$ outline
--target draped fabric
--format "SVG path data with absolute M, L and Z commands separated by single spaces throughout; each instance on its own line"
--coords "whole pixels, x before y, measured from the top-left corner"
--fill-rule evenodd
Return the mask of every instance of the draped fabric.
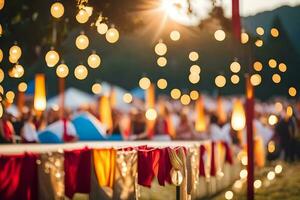
M 23 155 L 14 155 L 0 156 L 0 200 L 38 200 L 38 185 L 37 166 L 36 161 L 38 156 L 34 154 L 25 154 Z
M 225 149 L 225 162 L 228 162 L 229 164 L 233 164 L 233 161 L 232 152 L 228 144 L 229 143 L 223 142 L 222 143 Z
M 212 176 L 216 176 L 216 169 L 215 154 L 215 142 L 212 142 L 211 145 L 211 158 L 210 171 L 210 175 Z
M 237 40 L 237 41 L 241 41 L 241 23 L 239 11 L 239 0 L 232 0 L 232 22 L 233 34 Z
M 200 146 L 200 150 L 199 165 L 199 176 L 203 176 L 203 177 L 207 176 L 205 174 L 205 165 L 204 158 L 206 151 L 205 146 L 203 145 Z
M 91 168 L 91 150 L 87 149 L 83 149 L 79 150 L 65 151 L 64 165 L 65 177 L 65 195 L 70 198 L 72 198 L 75 193 L 88 193 L 90 192 Z
M 95 172 L 97 176 L 99 186 L 102 187 L 104 186 L 112 188 L 114 183 L 115 178 L 116 166 L 116 150 L 114 149 L 96 149 L 94 150 L 93 151 L 93 156 L 94 166 Z

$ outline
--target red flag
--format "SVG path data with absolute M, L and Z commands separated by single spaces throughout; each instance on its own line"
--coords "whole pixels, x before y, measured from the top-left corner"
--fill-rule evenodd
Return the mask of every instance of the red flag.
M 241 41 L 241 23 L 239 11 L 239 0 L 232 0 L 232 28 L 234 37 L 239 41 Z

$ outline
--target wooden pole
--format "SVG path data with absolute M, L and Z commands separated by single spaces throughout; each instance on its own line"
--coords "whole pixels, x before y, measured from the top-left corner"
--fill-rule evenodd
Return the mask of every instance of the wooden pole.
M 247 139 L 247 154 L 248 162 L 247 169 L 248 173 L 247 182 L 247 199 L 250 200 L 254 200 L 254 151 L 253 130 L 254 109 L 254 91 L 253 87 L 250 82 L 250 78 L 248 75 L 246 78 L 246 119 Z
M 64 116 L 64 112 L 65 98 L 65 93 L 64 95 L 65 91 L 64 92 L 65 88 L 65 78 L 58 78 L 59 80 L 59 100 L 60 116 L 61 120 Z

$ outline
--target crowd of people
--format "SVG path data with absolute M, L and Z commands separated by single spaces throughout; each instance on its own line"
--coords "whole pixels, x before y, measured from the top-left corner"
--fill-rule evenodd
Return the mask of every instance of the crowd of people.
M 146 139 L 170 141 L 171 140 L 202 140 L 209 139 L 215 141 L 222 140 L 230 144 L 243 148 L 246 143 L 246 130 L 236 132 L 232 127 L 230 122 L 231 112 L 227 112 L 221 117 L 219 112 L 215 110 L 205 109 L 205 123 L 206 129 L 200 132 L 196 131 L 195 126 L 196 111 L 193 105 L 187 106 L 183 106 L 178 102 L 164 99 L 158 102 L 156 107 L 157 113 L 155 120 L 150 121 L 146 119 L 145 110 L 134 106 L 128 111 L 125 112 L 116 108 L 112 108 L 112 115 L 113 127 L 107 129 L 107 135 L 120 134 L 124 140 L 148 140 Z M 62 121 L 61 129 L 64 142 L 73 142 L 78 140 L 74 131 L 74 127 L 68 125 L 73 114 L 79 112 L 88 112 L 99 119 L 98 109 L 91 106 L 72 111 L 64 109 L 64 113 L 57 109 L 50 109 L 42 113 L 35 112 L 33 109 L 27 109 L 17 116 L 11 114 L 6 111 L 0 121 L 0 139 L 1 143 L 39 143 L 38 134 L 49 125 L 60 120 Z M 269 158 L 272 159 L 282 156 L 288 161 L 293 161 L 299 158 L 300 137 L 299 108 L 294 103 L 292 115 L 286 113 L 286 105 L 283 104 L 282 111 L 274 115 L 278 121 L 270 125 L 267 120 L 271 113 L 267 113 L 257 110 L 255 113 L 254 126 L 255 142 L 259 144 L 261 149 L 269 151 Z M 269 142 L 275 143 L 275 150 L 269 150 Z

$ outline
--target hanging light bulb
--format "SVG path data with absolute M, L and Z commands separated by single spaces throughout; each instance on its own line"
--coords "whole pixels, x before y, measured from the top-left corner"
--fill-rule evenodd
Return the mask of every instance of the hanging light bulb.
M 230 66 L 230 70 L 234 73 L 238 73 L 241 69 L 241 67 L 239 63 L 235 61 L 233 62 L 232 62 Z
M 261 84 L 262 80 L 261 75 L 257 74 L 253 74 L 253 76 L 252 74 L 250 78 L 250 82 L 253 86 L 257 86 Z
M 131 94 L 129 93 L 125 93 L 123 96 L 123 100 L 125 103 L 129 103 L 128 104 L 132 102 L 133 98 Z
M 24 82 L 22 82 L 18 84 L 18 91 L 23 92 L 25 92 L 27 89 L 27 84 Z
M 80 80 L 84 80 L 87 76 L 88 75 L 88 71 L 86 67 L 83 65 L 79 65 L 75 68 L 74 73 L 75 77 Z
M 53 3 L 50 10 L 51 14 L 54 18 L 59 18 L 63 16 L 64 12 L 64 8 L 63 4 L 59 2 L 54 2 L 56 3 Z
M 83 8 L 79 10 L 76 16 L 76 20 L 80 23 L 82 24 L 87 22 L 88 21 L 90 16 L 88 12 Z
M 231 82 L 234 84 L 238 84 L 240 80 L 239 76 L 235 74 L 231 76 Z
M 8 73 L 10 77 L 15 78 L 21 78 L 24 74 L 24 69 L 22 65 L 16 64 L 18 65 L 16 65 L 12 68 L 10 69 Z
M 180 32 L 176 30 L 175 30 L 171 32 L 170 35 L 171 40 L 176 41 L 178 41 L 180 38 Z
M 88 58 L 87 63 L 88 61 L 88 65 L 92 68 L 96 68 L 100 66 L 101 60 L 99 56 L 95 53 L 92 53 Z
M 242 44 L 246 44 L 249 40 L 249 35 L 247 33 L 243 32 L 242 34 L 241 32 L 241 42 Z
M 5 75 L 3 70 L 0 68 L 0 84 L 4 79 Z
M 114 43 L 118 41 L 119 37 L 119 33 L 117 29 L 115 28 L 111 28 L 107 30 L 106 35 L 106 40 L 110 43 Z
M 199 92 L 195 90 L 192 90 L 190 93 L 190 98 L 193 100 L 197 100 L 199 97 Z
M 192 65 L 190 68 L 190 73 L 193 74 L 200 74 L 201 70 L 200 66 L 196 65 Z
M 221 88 L 225 86 L 226 84 L 226 78 L 222 75 L 218 75 L 215 79 L 215 83 L 217 87 Z
M 2 62 L 3 58 L 3 52 L 1 48 L 0 50 L 0 62 Z
M 197 61 L 199 58 L 199 54 L 197 52 L 193 51 L 189 53 L 189 59 L 192 61 Z
M 69 69 L 67 65 L 63 63 L 59 65 L 56 70 L 56 73 L 59 78 L 65 78 L 67 77 L 69 73 Z
M 189 104 L 191 100 L 189 95 L 185 94 L 181 96 L 180 100 L 183 105 L 188 105 Z
M 165 89 L 167 86 L 167 80 L 162 78 L 163 79 L 159 79 L 157 82 L 157 85 L 159 89 Z
M 155 109 L 151 108 L 150 108 L 146 111 L 145 115 L 147 120 L 154 121 L 157 117 L 157 113 Z
M 45 75 L 43 74 L 36 74 L 35 78 L 35 82 L 34 99 L 34 108 L 38 111 L 44 111 L 46 108 L 46 98 L 45 81 Z
M 45 56 L 45 60 L 48 67 L 53 67 L 58 63 L 60 58 L 58 53 L 54 50 L 51 50 L 47 52 Z
M 234 103 L 233 108 L 231 120 L 231 125 L 234 130 L 239 131 L 243 130 L 245 126 L 246 122 L 245 111 L 244 112 L 244 107 L 241 101 L 240 100 L 236 100 Z
M 14 60 L 18 61 L 21 56 L 22 52 L 21 48 L 19 46 L 15 45 L 11 47 L 9 51 L 9 56 L 13 58 L 13 60 Z
M 0 25 L 0 35 L 1 37 L 3 33 L 3 29 L 1 23 Z
M 217 30 L 214 34 L 214 36 L 217 41 L 223 41 L 226 37 L 226 35 L 224 31 L 222 30 Z
M 94 83 L 92 86 L 92 92 L 95 94 L 100 94 L 102 90 L 102 87 L 100 83 Z
M 89 45 L 89 39 L 86 35 L 82 33 L 82 34 L 79 35 L 76 39 L 76 47 L 81 50 L 82 50 L 86 49 Z
M 108 27 L 106 23 L 99 23 L 99 25 L 97 27 L 97 32 L 102 35 L 103 35 L 107 32 L 108 28 Z
M 157 60 L 157 64 L 161 67 L 165 67 L 167 63 L 167 59 L 164 57 L 159 57 Z
M 2 10 L 5 4 L 5 0 L 0 0 L 0 10 Z
M 150 79 L 146 77 L 142 77 L 139 82 L 139 86 L 143 89 L 145 90 L 149 88 L 151 84 L 151 83 Z
M 189 76 L 189 81 L 193 84 L 195 84 L 199 82 L 200 80 L 200 75 L 195 73 L 191 73 Z
M 176 89 L 172 89 L 171 92 L 171 97 L 176 100 L 180 98 L 181 94 L 181 91 L 179 89 L 175 88 Z
M 156 54 L 160 56 L 161 56 L 165 55 L 167 51 L 167 47 L 166 44 L 165 44 L 161 41 L 155 45 L 155 49 L 154 49 Z

